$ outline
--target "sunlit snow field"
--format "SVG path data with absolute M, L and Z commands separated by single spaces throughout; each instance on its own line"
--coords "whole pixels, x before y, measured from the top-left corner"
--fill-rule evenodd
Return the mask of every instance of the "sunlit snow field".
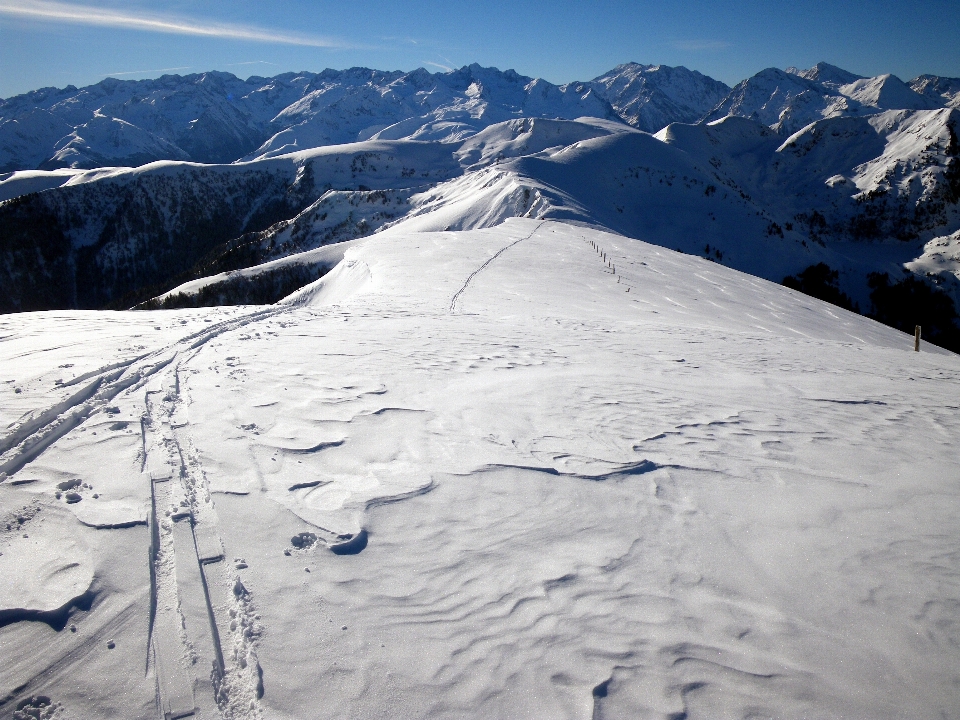
M 62 312 L 0 317 L 0 513 L 0 716 L 43 694 L 52 700 L 42 712 L 60 718 L 309 718 L 939 718 L 960 715 L 960 462 L 960 358 L 875 322 L 726 267 L 627 238 L 556 221 L 510 220 L 492 230 L 426 233 L 391 230 L 349 244 L 342 262 L 327 276 L 275 306 L 130 313 Z

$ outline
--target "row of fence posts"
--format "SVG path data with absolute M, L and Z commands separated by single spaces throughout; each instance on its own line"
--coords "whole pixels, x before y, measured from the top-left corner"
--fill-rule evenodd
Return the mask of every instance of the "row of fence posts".
M 607 266 L 611 269 L 613 274 L 617 277 L 618 285 L 621 281 L 621 276 L 618 275 L 616 271 L 616 267 L 610 260 L 605 253 L 595 241 L 589 240 L 589 244 L 593 247 L 600 257 L 606 262 Z M 627 287 L 626 292 L 630 292 L 630 287 Z
M 606 254 L 595 241 L 590 240 L 589 243 L 606 263 L 613 273 L 617 278 L 617 282 L 620 283 L 621 279 L 619 275 L 616 272 L 616 268 L 608 258 Z M 915 339 L 914 348 L 916 352 L 920 352 L 921 328 L 920 324 L 915 326 L 914 341 Z M 630 292 L 629 286 L 625 292 Z

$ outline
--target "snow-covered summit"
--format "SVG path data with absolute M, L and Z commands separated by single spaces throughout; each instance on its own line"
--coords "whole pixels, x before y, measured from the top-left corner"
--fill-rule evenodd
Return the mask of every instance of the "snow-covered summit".
M 786 68 L 786 72 L 818 83 L 823 86 L 837 88 L 864 78 L 860 76 L 825 62 L 820 62 L 808 69 L 801 69 L 793 67 Z
M 621 118 L 636 128 L 649 132 L 655 132 L 673 122 L 690 123 L 698 120 L 720 103 L 731 89 L 723 83 L 681 66 L 645 65 L 631 62 L 623 64 L 591 81 L 592 85 L 602 97 L 611 103 Z
M 490 125 L 515 118 L 573 119 L 583 116 L 617 119 L 615 111 L 588 86 L 579 83 L 557 86 L 543 80 L 521 76 L 512 70 L 502 71 L 473 64 L 447 73 L 430 74 L 422 69 L 395 77 L 382 84 L 371 82 L 346 90 L 339 78 L 334 82 L 316 82 L 309 93 L 277 115 L 273 123 L 287 126 L 243 159 L 248 160 L 279 155 L 294 150 L 357 139 L 406 139 L 457 142 L 473 135 Z
M 960 104 L 960 81 L 923 75 L 907 84 L 889 74 L 867 79 L 823 62 L 807 70 L 769 68 L 732 88 L 688 68 L 624 63 L 591 81 L 560 84 L 473 64 L 446 72 L 431 73 L 422 68 L 408 72 L 355 68 L 281 74 L 271 78 L 255 76 L 243 80 L 224 72 L 164 76 L 155 80 L 125 81 L 109 78 L 89 87 L 46 88 L 0 101 L 0 171 L 136 165 L 155 160 L 188 160 L 211 164 L 278 156 L 315 147 L 372 139 L 460 142 L 494 124 L 521 118 L 574 120 L 583 116 L 624 122 L 640 130 L 656 132 L 670 124 L 715 120 L 731 115 L 750 117 L 788 136 L 815 120 L 841 116 L 863 116 L 889 110 L 927 110 Z
M 901 80 L 892 74 L 885 74 L 871 78 L 861 78 L 839 88 L 841 93 L 859 103 L 864 107 L 882 110 L 927 110 L 937 108 L 941 105 L 931 99 L 917 93 Z

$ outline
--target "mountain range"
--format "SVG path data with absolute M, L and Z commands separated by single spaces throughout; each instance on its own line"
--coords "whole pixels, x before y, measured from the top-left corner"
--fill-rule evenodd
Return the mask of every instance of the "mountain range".
M 823 62 L 808 70 L 768 68 L 733 87 L 682 67 L 626 63 L 590 81 L 560 85 L 475 64 L 449 72 L 433 74 L 421 68 L 411 72 L 386 72 L 361 68 L 283 74 L 270 78 L 256 76 L 243 80 L 225 72 L 164 76 L 156 80 L 124 81 L 109 78 L 89 87 L 46 88 L 0 101 L 0 172 L 40 169 L 134 166 L 161 159 L 216 163 L 255 159 L 318 146 L 374 139 L 461 140 L 490 125 L 517 117 L 569 119 L 585 116 L 620 120 L 640 130 L 654 133 L 673 122 L 694 123 L 733 115 L 755 119 L 787 135 L 818 119 L 842 116 L 864 116 L 891 109 L 929 109 L 960 106 L 960 79 L 922 75 L 906 84 L 891 74 L 867 79 Z
M 512 216 L 574 220 L 709 259 L 778 282 L 784 281 L 909 330 L 921 319 L 930 338 L 960 348 L 956 309 L 960 307 L 960 80 L 922 76 L 906 84 L 890 75 L 866 79 L 824 63 L 807 70 L 766 70 L 732 88 L 685 68 L 629 63 L 591 81 L 560 85 L 475 65 L 447 73 L 345 70 L 241 80 L 224 72 L 127 83 L 110 79 L 85 89 L 41 90 L 0 102 L 0 144 L 8 172 L 0 176 L 0 310 L 125 307 L 140 303 L 188 302 L 228 302 L 275 299 L 328 267 L 316 249 L 400 225 L 413 230 L 461 230 L 493 226 Z M 237 290 L 261 274 L 270 292 Z

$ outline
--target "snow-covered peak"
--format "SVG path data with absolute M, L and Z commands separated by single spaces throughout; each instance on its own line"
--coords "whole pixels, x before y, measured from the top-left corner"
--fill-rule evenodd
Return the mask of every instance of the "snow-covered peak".
M 681 66 L 675 67 L 626 63 L 593 80 L 590 84 L 603 99 L 607 100 L 624 120 L 636 128 L 649 132 L 655 132 L 672 122 L 695 122 L 712 109 L 729 93 L 730 88 L 724 84 Z
M 895 76 L 890 74 L 886 74 L 871 78 L 862 78 L 839 88 L 840 93 L 856 101 L 864 106 L 876 108 L 880 110 L 902 109 L 921 110 L 933 109 L 941 105 L 932 100 L 917 93 Z
M 538 117 L 570 120 L 584 116 L 617 119 L 615 111 L 588 86 L 580 83 L 557 86 L 545 80 L 522 76 L 511 70 L 502 71 L 473 64 L 450 72 L 431 74 L 421 70 L 391 78 L 389 83 L 381 84 L 374 78 L 362 85 L 346 86 L 338 82 L 326 82 L 286 107 L 274 120 L 282 129 L 243 159 L 248 160 L 279 155 L 295 149 L 374 138 L 395 140 L 404 139 L 458 142 L 494 124 L 521 117 Z
M 823 91 L 814 81 L 776 68 L 767 68 L 735 86 L 724 100 L 703 119 L 709 122 L 731 115 L 750 118 L 769 126 L 780 126 L 783 113 L 797 107 L 804 107 L 804 121 L 794 121 L 789 124 L 801 127 L 810 121 L 808 117 L 821 116 L 827 104 Z
M 837 87 L 855 82 L 864 78 L 860 76 L 825 62 L 820 62 L 811 68 L 804 70 L 793 67 L 786 68 L 786 72 L 818 83 L 827 87 Z
M 863 116 L 896 109 L 924 110 L 960 105 L 960 80 L 922 76 L 907 85 L 892 75 L 864 78 L 823 62 L 807 70 L 768 68 L 732 88 L 688 68 L 628 62 L 590 81 L 559 84 L 473 63 L 447 72 L 431 73 L 422 68 L 407 72 L 360 67 L 284 73 L 271 78 L 255 76 L 243 80 L 223 71 L 138 81 L 109 78 L 85 88 L 47 88 L 0 101 L 0 172 L 68 164 L 83 168 L 102 161 L 112 165 L 135 165 L 147 157 L 219 163 L 275 156 L 308 148 L 375 138 L 461 141 L 494 124 L 525 117 L 573 120 L 580 117 L 619 119 L 643 131 L 656 132 L 674 122 L 710 122 L 731 115 L 751 118 L 787 136 L 820 119 L 842 116 Z M 88 125 L 101 126 L 98 116 L 123 122 L 103 126 L 123 129 L 123 141 L 116 132 L 95 134 Z

